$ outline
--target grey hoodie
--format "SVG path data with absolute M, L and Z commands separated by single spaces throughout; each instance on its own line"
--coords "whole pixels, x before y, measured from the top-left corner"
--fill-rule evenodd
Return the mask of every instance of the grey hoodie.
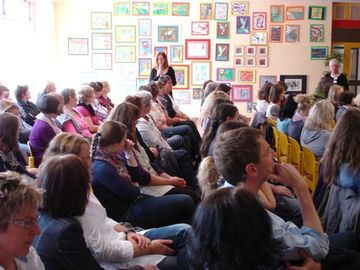
M 302 131 L 300 141 L 301 141 L 301 145 L 304 145 L 313 151 L 316 157 L 319 159 L 321 158 L 325 149 L 327 143 L 332 133 L 330 131 L 326 130 L 322 130 L 318 131 L 306 129 L 305 126 Z

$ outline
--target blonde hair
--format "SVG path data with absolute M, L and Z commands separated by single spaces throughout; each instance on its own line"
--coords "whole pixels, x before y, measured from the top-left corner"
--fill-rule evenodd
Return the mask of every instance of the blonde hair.
M 7 99 L 4 99 L 0 100 L 0 113 L 10 112 L 8 111 L 14 108 L 19 109 L 19 107 L 11 100 Z
M 331 129 L 330 123 L 333 118 L 334 120 L 334 113 L 335 109 L 332 103 L 327 100 L 322 100 L 318 102 L 310 109 L 309 115 L 306 120 L 304 126 L 306 129 L 319 131 L 324 129 L 328 130 L 332 130 Z
M 360 92 L 354 99 L 353 101 L 356 106 L 360 107 Z
M 224 92 L 222 91 L 218 91 L 218 90 L 209 94 L 206 98 L 201 108 L 200 117 L 200 119 L 201 121 L 205 119 L 209 116 L 214 104 L 215 100 L 220 99 L 226 100 L 230 100 L 230 96 Z
M 201 190 L 202 194 L 202 199 L 204 199 L 217 189 L 217 182 L 220 176 L 216 168 L 213 157 L 212 156 L 208 156 L 203 159 L 200 164 L 199 167 L 197 175 L 199 186 Z
M 336 104 L 339 102 L 339 97 L 340 93 L 344 91 L 344 88 L 342 86 L 334 84 L 334 85 L 331 86 L 328 93 L 328 98 L 327 98 L 331 103 Z

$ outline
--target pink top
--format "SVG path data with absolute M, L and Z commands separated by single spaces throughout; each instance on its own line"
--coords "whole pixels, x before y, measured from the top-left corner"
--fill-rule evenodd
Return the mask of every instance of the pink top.
M 90 117 L 92 121 L 93 124 L 96 125 L 100 125 L 100 123 L 99 118 L 95 115 L 91 115 L 87 108 L 86 108 L 82 106 L 77 106 L 75 109 L 85 117 Z
M 62 127 L 63 131 L 75 134 L 78 134 L 78 132 L 76 128 L 73 123 L 74 120 L 83 133 L 79 135 L 81 135 L 91 138 L 92 136 L 91 132 L 89 131 L 89 127 L 87 123 L 79 113 L 75 111 L 75 112 L 71 114 L 71 116 L 73 119 L 73 121 L 69 119 L 69 120 L 64 123 Z

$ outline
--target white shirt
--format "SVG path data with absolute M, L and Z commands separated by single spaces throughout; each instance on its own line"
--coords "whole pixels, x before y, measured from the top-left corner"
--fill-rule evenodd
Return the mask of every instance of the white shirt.
M 44 266 L 40 258 L 35 249 L 31 246 L 29 250 L 29 252 L 26 257 L 16 257 L 15 260 L 17 270 L 45 270 Z M 1 266 L 0 266 L 0 270 L 6 270 Z
M 265 114 L 266 114 L 267 110 L 267 108 L 269 104 L 266 100 L 258 100 L 256 106 L 256 110 L 257 112 L 261 112 Z

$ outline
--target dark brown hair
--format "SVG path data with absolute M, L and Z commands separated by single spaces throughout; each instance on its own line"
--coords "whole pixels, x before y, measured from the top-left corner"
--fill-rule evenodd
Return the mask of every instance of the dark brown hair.
M 168 61 L 166 53 L 162 51 L 163 52 L 159 52 L 156 57 L 156 66 L 158 69 L 158 61 L 157 61 L 159 56 L 161 55 L 161 57 L 162 55 L 165 61 L 163 67 L 165 68 L 169 67 Z
M 60 104 L 60 100 L 57 96 L 50 94 L 46 94 L 41 97 L 39 102 L 38 104 L 38 108 L 41 112 L 46 114 L 53 113 L 58 114 L 58 108 Z
M 0 149 L 3 151 L 8 151 L 13 150 L 18 151 L 19 149 L 18 138 L 14 135 L 18 133 L 17 132 L 19 128 L 19 121 L 18 117 L 10 113 L 4 113 L 0 114 Z

